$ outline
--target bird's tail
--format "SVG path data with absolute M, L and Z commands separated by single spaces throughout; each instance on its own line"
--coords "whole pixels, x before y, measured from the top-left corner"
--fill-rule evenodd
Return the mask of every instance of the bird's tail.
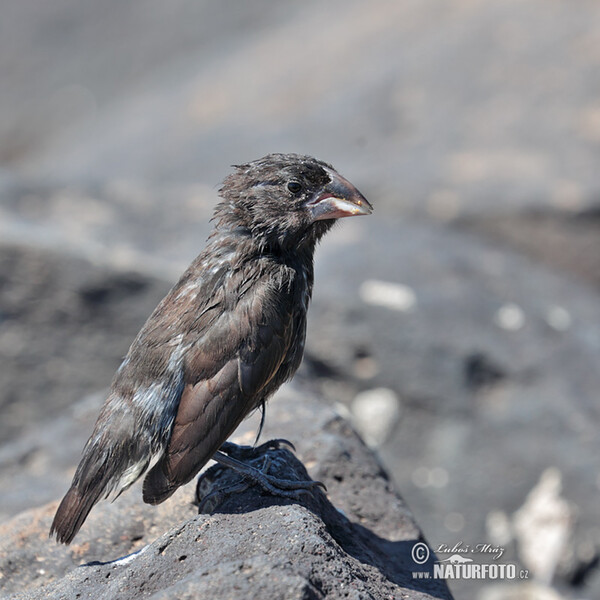
M 50 529 L 50 536 L 56 535 L 57 541 L 69 545 L 81 527 L 95 503 L 100 499 L 101 492 L 94 494 L 83 494 L 76 485 L 72 485 L 60 504 L 57 511 Z
M 131 444 L 113 444 L 108 448 L 95 444 L 92 438 L 86 447 L 83 457 L 77 469 L 70 488 L 59 506 L 50 529 L 50 536 L 55 535 L 59 542 L 69 544 L 77 533 L 95 504 L 100 500 L 114 493 L 115 497 L 132 485 L 149 466 L 149 451 L 144 452 L 139 446 L 137 448 Z
M 148 467 L 152 454 L 150 439 L 139 431 L 135 435 L 135 429 L 130 421 L 132 416 L 127 413 L 114 411 L 108 416 L 102 413 L 97 421 L 95 429 L 84 450 L 83 456 L 78 466 L 70 488 L 59 506 L 50 529 L 50 536 L 55 535 L 58 541 L 67 544 L 71 542 L 83 524 L 93 506 L 100 500 L 114 493 L 115 497 L 133 484 Z

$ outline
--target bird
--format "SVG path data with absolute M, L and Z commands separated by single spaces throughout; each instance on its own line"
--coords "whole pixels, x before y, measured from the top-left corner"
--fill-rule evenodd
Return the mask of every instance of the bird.
M 226 441 L 247 415 L 264 406 L 267 399 L 298 370 L 304 351 L 308 308 L 314 281 L 313 258 L 316 245 L 339 218 L 371 214 L 373 208 L 364 196 L 329 164 L 305 155 L 276 153 L 234 167 L 234 171 L 223 180 L 213 218 L 214 226 L 202 251 L 148 318 L 118 368 L 69 488 L 57 510 L 49 532 L 58 542 L 70 544 L 95 504 L 101 499 L 118 496 L 145 474 L 142 490 L 144 503 L 159 504 L 192 479 L 211 458 L 244 473 L 244 463 L 229 456 L 232 444 Z M 285 490 L 286 486 L 248 466 L 246 472 L 269 488 Z

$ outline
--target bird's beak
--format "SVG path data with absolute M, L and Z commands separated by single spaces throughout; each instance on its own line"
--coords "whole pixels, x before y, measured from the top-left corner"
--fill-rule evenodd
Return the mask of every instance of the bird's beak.
M 348 181 L 337 173 L 329 171 L 331 181 L 312 199 L 307 204 L 314 221 L 330 219 L 335 219 L 352 216 L 367 215 L 371 214 L 373 209 L 371 205 L 363 195 Z

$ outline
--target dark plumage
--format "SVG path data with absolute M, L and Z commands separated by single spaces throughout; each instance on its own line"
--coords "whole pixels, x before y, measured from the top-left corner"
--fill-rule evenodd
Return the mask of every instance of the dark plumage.
M 313 255 L 316 243 L 339 217 L 369 214 L 372 209 L 367 200 L 329 165 L 310 157 L 290 154 L 274 154 L 236 168 L 234 173 L 226 178 L 220 192 L 222 200 L 215 209 L 215 227 L 204 249 L 145 323 L 116 374 L 70 488 L 57 511 L 50 531 L 60 542 L 71 543 L 96 501 L 127 489 L 157 460 L 144 479 L 143 500 L 154 505 L 164 501 L 180 486 L 190 481 L 249 413 L 258 407 L 285 381 L 292 377 L 301 362 L 304 346 L 307 310 L 313 286 Z

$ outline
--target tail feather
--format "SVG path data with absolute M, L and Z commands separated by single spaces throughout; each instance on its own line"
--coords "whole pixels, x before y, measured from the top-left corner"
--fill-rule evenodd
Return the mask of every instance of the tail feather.
M 88 443 L 84 451 L 84 455 L 77 469 L 70 488 L 59 506 L 50 529 L 50 536 L 55 534 L 58 541 L 66 544 L 70 543 L 81 527 L 92 508 L 98 501 L 109 494 L 115 486 L 118 475 L 122 468 L 118 460 L 110 460 L 111 453 L 106 451 L 96 445 Z
M 172 416 L 168 404 L 166 414 L 162 404 L 158 403 L 155 412 L 141 410 L 135 403 L 144 400 L 143 394 L 139 399 L 125 399 L 114 392 L 108 398 L 99 416 L 92 434 L 85 447 L 70 488 L 59 506 L 50 530 L 50 536 L 55 535 L 59 542 L 69 544 L 80 529 L 94 505 L 101 499 L 111 496 L 115 498 L 134 483 L 147 469 L 152 459 L 161 453 L 166 441 L 165 437 L 170 430 Z M 162 397 L 160 389 L 154 393 Z
M 55 534 L 58 541 L 66 544 L 70 543 L 81 527 L 94 505 L 100 500 L 114 494 L 114 498 L 133 484 L 148 467 L 148 458 L 140 459 L 138 449 L 133 450 L 132 445 L 113 445 L 107 448 L 105 444 L 88 444 L 84 451 L 84 455 L 78 467 L 69 490 L 59 506 L 50 530 L 50 536 Z
M 101 490 L 97 493 L 90 493 L 82 494 L 76 486 L 72 486 L 63 499 L 59 506 L 50 529 L 50 536 L 56 535 L 57 541 L 66 544 L 70 544 L 84 522 L 92 508 L 99 499 Z

